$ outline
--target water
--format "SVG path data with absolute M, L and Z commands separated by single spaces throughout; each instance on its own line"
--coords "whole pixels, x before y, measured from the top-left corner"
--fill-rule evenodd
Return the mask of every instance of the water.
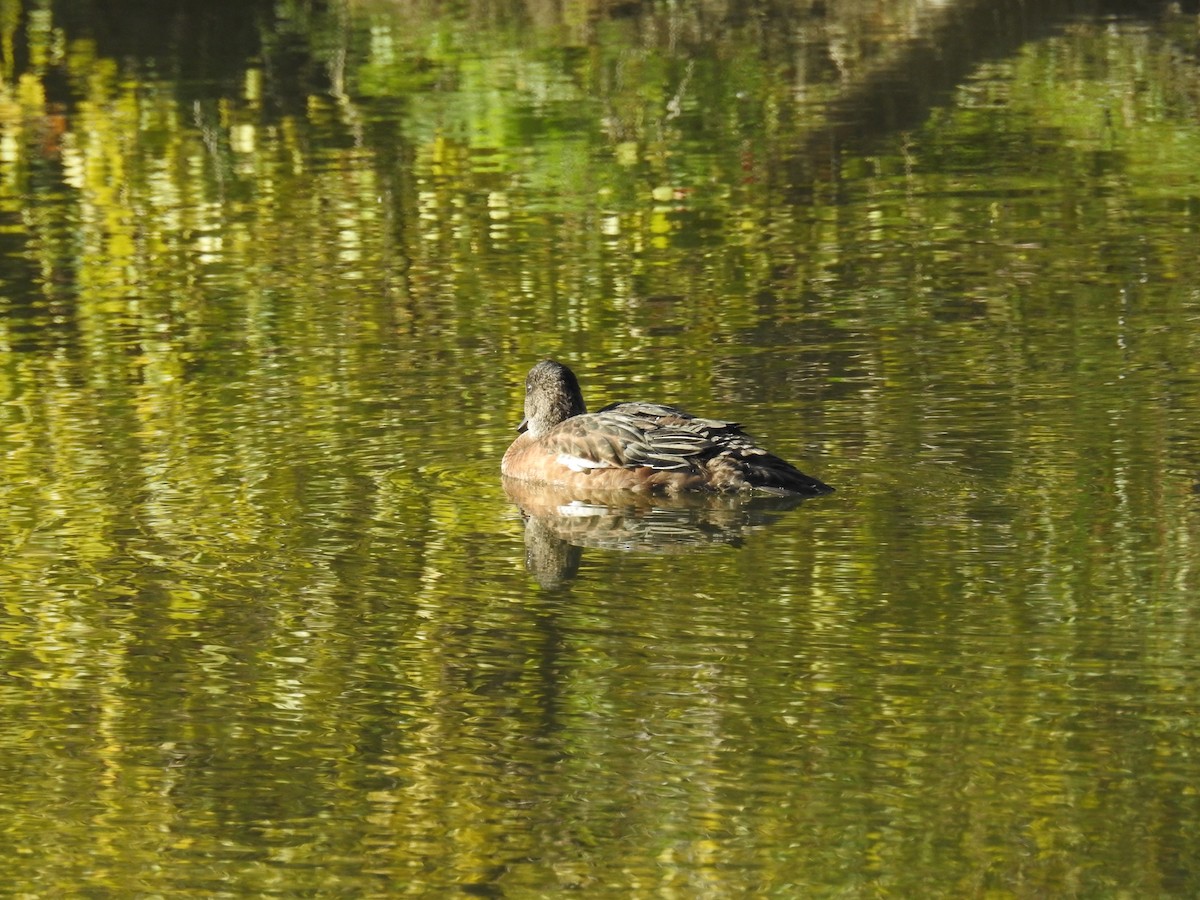
M 846 2 L 782 9 L 739 5 L 593 7 L 249 4 L 157 15 L 9 3 L 0 86 L 0 723 L 0 881 L 16 896 L 543 895 L 573 889 L 597 896 L 1195 896 L 1198 591 L 1200 127 L 1196 119 L 1196 10 L 991 5 Z M 509 497 L 497 469 L 519 418 L 524 372 L 545 355 L 571 363 L 591 404 L 646 398 L 741 421 L 767 446 L 839 489 L 807 503 L 570 504 L 570 497 Z

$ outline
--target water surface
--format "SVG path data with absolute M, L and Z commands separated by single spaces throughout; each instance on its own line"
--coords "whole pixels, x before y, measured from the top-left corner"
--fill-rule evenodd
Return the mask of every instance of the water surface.
M 0 763 L 0 879 L 17 895 L 540 895 L 575 888 L 594 896 L 1194 896 L 1197 892 L 1200 526 L 1200 123 L 1195 10 L 1046 3 L 1019 16 L 1013 4 L 842 3 L 565 6 L 560 14 L 536 4 L 223 4 L 164 16 L 40 3 L 1 3 L 0 158 Z M 523 374 L 545 355 L 573 366 L 591 403 L 647 398 L 741 421 L 768 446 L 839 489 L 802 505 L 622 506 L 522 515 L 499 481 L 498 463 L 519 419 Z

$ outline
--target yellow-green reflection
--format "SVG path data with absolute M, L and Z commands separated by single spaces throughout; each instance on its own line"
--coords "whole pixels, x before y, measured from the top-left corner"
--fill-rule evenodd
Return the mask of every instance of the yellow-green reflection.
M 270 5 L 113 29 L 57 4 L 0 2 L 0 483 L 2 874 L 13 893 L 437 893 L 463 887 L 530 895 L 575 886 L 595 894 L 1194 895 L 1196 652 L 1197 307 L 1195 246 L 1200 190 L 1194 19 L 1071 23 L 1033 41 L 1005 32 L 945 86 L 932 71 L 922 114 L 888 125 L 905 92 L 887 87 L 952 26 L 942 3 L 800 4 L 790 13 L 738 5 L 467 4 L 456 14 L 425 4 Z M 744 533 L 689 519 L 710 542 L 625 553 L 580 538 L 565 573 L 538 583 L 526 570 L 525 527 L 499 485 L 497 463 L 519 417 L 519 382 L 533 359 L 553 353 L 577 367 L 596 402 L 646 397 L 743 419 L 760 438 L 840 489 Z M 213 15 L 255 53 L 221 53 L 211 42 Z M 159 26 L 167 51 L 124 46 Z

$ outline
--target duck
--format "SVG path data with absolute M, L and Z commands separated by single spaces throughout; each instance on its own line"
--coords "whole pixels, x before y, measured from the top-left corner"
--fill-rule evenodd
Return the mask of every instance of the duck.
M 517 429 L 518 435 L 502 457 L 501 472 L 506 479 L 557 485 L 576 492 L 627 490 L 673 495 L 688 491 L 731 493 L 754 492 L 784 496 L 819 496 L 835 490 L 761 447 L 736 422 L 697 417 L 677 407 L 651 402 L 617 402 L 589 414 L 576 375 L 565 364 L 546 358 L 530 368 L 525 383 L 524 418 Z

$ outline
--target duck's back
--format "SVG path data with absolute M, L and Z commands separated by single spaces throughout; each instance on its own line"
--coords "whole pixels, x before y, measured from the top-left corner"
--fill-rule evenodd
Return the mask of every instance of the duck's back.
M 577 423 L 585 433 L 610 436 L 602 442 L 619 446 L 623 465 L 627 467 L 647 467 L 654 470 L 679 472 L 694 483 L 698 475 L 702 486 L 715 490 L 740 490 L 755 489 L 772 493 L 814 495 L 832 492 L 831 488 L 757 445 L 738 423 L 695 416 L 677 407 L 649 402 L 627 402 L 610 404 Z M 559 427 L 570 425 L 570 419 Z

